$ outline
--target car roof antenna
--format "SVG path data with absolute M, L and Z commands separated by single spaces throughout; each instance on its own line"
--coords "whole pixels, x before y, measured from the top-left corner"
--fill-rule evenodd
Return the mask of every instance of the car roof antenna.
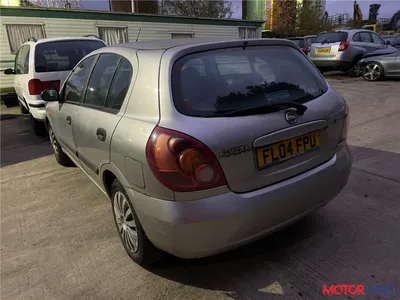
M 136 40 L 137 43 L 140 35 L 141 29 L 141 27 L 140 27 Z

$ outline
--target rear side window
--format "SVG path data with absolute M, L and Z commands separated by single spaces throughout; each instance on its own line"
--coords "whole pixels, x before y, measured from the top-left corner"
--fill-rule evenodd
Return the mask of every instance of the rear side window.
M 125 98 L 130 85 L 132 79 L 133 73 L 132 67 L 128 60 L 124 58 L 121 58 L 120 62 L 116 71 L 113 78 L 108 94 L 106 102 L 105 107 L 114 111 L 119 111 Z
M 25 45 L 21 47 L 16 55 L 15 64 L 15 74 L 17 75 L 24 74 L 28 74 L 29 72 L 29 61 L 30 51 L 30 47 L 29 45 Z
M 95 50 L 105 46 L 103 42 L 94 40 L 70 40 L 68 41 L 63 41 L 40 43 L 35 47 L 35 71 L 39 73 L 46 72 L 55 72 L 72 70 L 79 61 L 86 55 Z
M 268 104 L 293 101 L 301 103 L 311 100 L 325 93 L 327 89 L 326 82 L 302 53 L 294 48 L 286 46 L 255 46 L 244 49 L 234 48 L 215 50 L 192 54 L 181 58 L 174 64 L 172 74 L 172 90 L 174 103 L 178 111 L 184 114 L 193 116 L 214 117 L 226 111 Z M 193 60 L 202 62 L 206 75 L 202 75 L 192 64 Z
M 346 41 L 348 37 L 348 33 L 344 32 L 326 32 L 328 33 L 323 33 L 317 36 L 314 41 L 313 43 L 333 43 Z
M 118 64 L 120 60 L 120 56 L 112 54 L 102 54 L 97 61 L 92 73 L 87 87 L 86 92 L 84 103 L 89 106 L 91 106 L 103 108 L 105 104 L 108 90 L 109 88 Z
M 371 34 L 368 32 L 361 32 L 360 35 L 361 42 L 370 43 L 374 42 L 372 40 Z

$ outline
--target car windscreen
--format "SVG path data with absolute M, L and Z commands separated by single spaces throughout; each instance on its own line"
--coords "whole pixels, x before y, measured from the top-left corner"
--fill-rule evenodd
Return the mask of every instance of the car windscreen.
M 36 46 L 35 51 L 35 71 L 39 73 L 44 72 L 51 72 L 68 71 L 72 70 L 79 61 L 86 55 L 95 50 L 106 46 L 103 42 L 94 40 L 70 40 L 68 41 L 62 41 L 41 43 Z
M 176 109 L 183 114 L 192 116 L 215 117 L 225 112 L 238 109 L 244 109 L 256 106 L 272 104 L 283 102 L 292 102 L 304 103 L 322 95 L 328 88 L 324 78 L 320 75 L 312 64 L 301 52 L 290 46 L 250 46 L 245 48 L 239 47 L 207 51 L 188 55 L 181 58 L 174 64 L 171 77 L 173 99 Z
M 348 33 L 344 32 L 325 32 L 327 33 L 323 33 L 317 36 L 313 42 L 314 43 L 333 43 L 346 41 L 348 36 Z
M 392 36 L 388 37 L 384 37 L 382 38 L 386 41 L 389 41 L 392 45 L 398 38 L 398 36 Z

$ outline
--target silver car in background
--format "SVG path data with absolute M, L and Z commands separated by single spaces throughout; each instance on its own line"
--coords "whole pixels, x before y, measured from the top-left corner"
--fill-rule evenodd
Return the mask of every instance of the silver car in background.
M 46 122 L 56 159 L 61 165 L 76 164 L 109 197 L 118 233 L 128 255 L 139 264 L 147 264 L 155 260 L 160 249 L 182 258 L 198 258 L 226 251 L 260 238 L 293 222 L 324 205 L 335 197 L 347 183 L 351 167 L 352 159 L 346 142 L 348 125 L 348 107 L 344 99 L 332 89 L 318 71 L 293 42 L 277 39 L 241 40 L 213 42 L 193 39 L 182 39 L 133 43 L 100 49 L 85 57 L 73 70 L 60 91 L 49 89 L 42 93 L 43 100 L 48 101 Z
M 319 34 L 314 40 L 310 48 L 309 57 L 321 72 L 334 70 L 338 70 L 346 72 L 351 76 L 354 76 L 358 74 L 357 63 L 365 54 L 379 50 L 388 47 L 386 43 L 381 36 L 368 30 L 363 30 L 355 29 L 353 30 L 338 30 Z

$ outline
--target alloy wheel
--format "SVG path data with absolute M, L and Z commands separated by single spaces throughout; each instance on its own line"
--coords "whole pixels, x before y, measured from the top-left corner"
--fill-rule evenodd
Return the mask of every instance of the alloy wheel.
M 375 63 L 367 64 L 364 70 L 363 75 L 366 80 L 372 81 L 376 80 L 380 77 L 381 73 L 381 69 L 379 65 Z
M 50 127 L 49 132 L 49 136 L 50 140 L 54 153 L 58 158 L 59 155 L 59 151 L 58 144 L 56 138 L 52 129 Z
M 117 224 L 118 231 L 126 247 L 130 252 L 135 253 L 138 251 L 138 239 L 137 228 L 132 210 L 125 196 L 122 192 L 118 191 L 114 194 L 113 203 L 113 210 L 115 215 L 115 219 Z

